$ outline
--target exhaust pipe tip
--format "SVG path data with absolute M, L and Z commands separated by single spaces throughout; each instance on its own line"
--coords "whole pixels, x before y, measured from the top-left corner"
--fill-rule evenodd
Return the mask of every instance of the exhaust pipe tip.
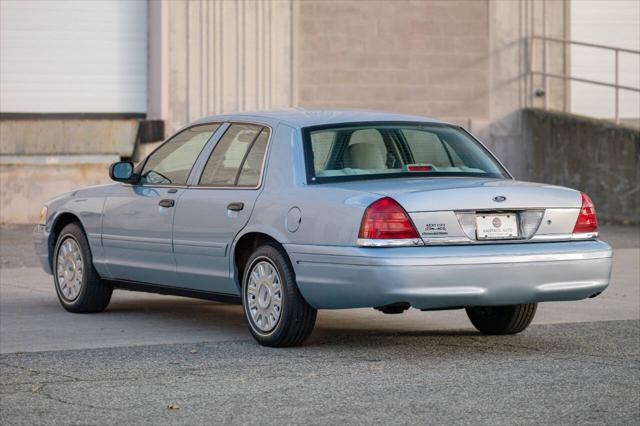
M 409 309 L 410 308 L 410 304 L 406 302 L 399 302 L 388 305 L 375 307 L 373 308 L 387 314 L 400 314 Z

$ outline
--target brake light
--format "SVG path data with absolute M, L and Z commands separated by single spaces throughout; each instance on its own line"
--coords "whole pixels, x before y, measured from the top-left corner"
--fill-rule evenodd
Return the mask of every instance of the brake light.
M 407 170 L 411 172 L 428 172 L 433 171 L 433 170 L 432 166 L 428 165 L 409 165 L 408 167 L 407 165 Z
M 592 201 L 589 196 L 584 193 L 581 194 L 582 200 L 582 205 L 574 228 L 573 233 L 592 233 L 597 232 L 598 229 L 597 216 L 594 205 Z
M 375 202 L 368 207 L 365 212 L 361 224 L 359 234 L 359 239 L 368 240 L 395 240 L 420 239 L 419 235 L 412 221 L 404 209 L 393 199 L 389 197 L 385 197 Z M 419 243 L 413 242 L 412 246 Z

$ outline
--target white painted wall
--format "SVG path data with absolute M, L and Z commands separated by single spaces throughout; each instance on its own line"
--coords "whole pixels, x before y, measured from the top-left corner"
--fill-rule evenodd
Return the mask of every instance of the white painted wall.
M 0 5 L 0 112 L 52 113 L 146 113 L 147 49 L 147 0 L 92 0 L 74 1 L 52 0 L 45 1 L 1 0 Z
M 636 50 L 640 50 L 640 0 L 571 0 L 571 40 L 608 45 Z M 583 83 L 571 82 L 571 110 L 575 113 L 605 118 L 613 118 L 615 109 L 614 89 L 595 86 Z M 571 72 L 573 76 L 614 83 L 615 73 L 613 52 L 584 47 L 574 46 L 571 50 Z M 619 84 L 640 88 L 640 55 L 620 53 Z M 624 118 L 640 118 L 640 94 L 626 91 L 620 91 L 620 115 Z

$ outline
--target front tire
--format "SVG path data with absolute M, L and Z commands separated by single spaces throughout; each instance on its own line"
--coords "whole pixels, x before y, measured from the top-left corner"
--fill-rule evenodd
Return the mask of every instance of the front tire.
M 77 313 L 91 313 L 102 312 L 108 306 L 112 293 L 112 287 L 101 280 L 93 265 L 92 258 L 88 241 L 82 228 L 76 223 L 71 223 L 64 227 L 57 240 L 54 252 L 53 271 L 56 293 L 61 304 L 67 311 Z
M 516 334 L 521 332 L 527 328 L 534 318 L 537 307 L 537 303 L 527 304 L 491 307 L 476 307 L 466 308 L 467 315 L 474 326 L 477 330 L 484 334 L 495 335 Z
M 306 340 L 314 328 L 317 311 L 306 302 L 298 290 L 293 269 L 289 260 L 282 248 L 274 244 L 267 244 L 257 248 L 249 258 L 244 271 L 242 290 L 242 299 L 244 312 L 252 335 L 261 345 L 273 347 L 285 347 L 299 345 Z

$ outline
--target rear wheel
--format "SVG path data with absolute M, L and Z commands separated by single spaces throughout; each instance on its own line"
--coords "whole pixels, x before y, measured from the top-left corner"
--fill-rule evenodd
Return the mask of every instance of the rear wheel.
M 63 228 L 57 240 L 54 253 L 53 269 L 55 288 L 61 305 L 68 311 L 78 313 L 91 313 L 100 312 L 106 309 L 112 294 L 112 287 L 101 280 L 93 266 L 89 244 L 82 228 L 76 223 L 71 223 Z
M 506 306 L 488 307 L 476 307 L 466 308 L 467 314 L 470 320 L 477 330 L 484 334 L 494 335 L 515 334 L 525 330 L 530 324 L 534 318 L 537 307 L 537 302 L 530 304 L 526 304 Z
M 274 244 L 267 244 L 257 248 L 247 261 L 243 279 L 243 308 L 253 337 L 261 344 L 265 346 L 278 347 L 295 346 L 301 344 L 311 333 L 314 327 L 317 311 L 306 302 L 298 290 L 293 269 L 288 258 L 281 248 Z

